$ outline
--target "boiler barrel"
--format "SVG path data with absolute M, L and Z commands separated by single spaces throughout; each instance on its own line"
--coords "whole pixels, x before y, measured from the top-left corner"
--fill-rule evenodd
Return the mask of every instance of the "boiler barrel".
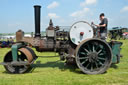
M 40 31 L 40 10 L 41 6 L 37 5 L 34 6 L 35 18 L 35 37 L 40 37 L 41 36 Z

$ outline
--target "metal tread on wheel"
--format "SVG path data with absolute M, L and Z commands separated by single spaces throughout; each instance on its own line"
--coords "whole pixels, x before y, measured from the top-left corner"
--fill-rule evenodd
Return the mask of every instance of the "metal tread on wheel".
M 101 74 L 103 73 L 110 67 L 112 59 L 112 52 L 110 46 L 107 44 L 108 43 L 102 40 L 93 38 L 94 39 L 87 39 L 83 41 L 77 46 L 76 51 L 76 55 L 75 53 L 76 59 L 75 57 L 76 61 L 76 62 L 78 66 L 84 73 L 89 74 Z

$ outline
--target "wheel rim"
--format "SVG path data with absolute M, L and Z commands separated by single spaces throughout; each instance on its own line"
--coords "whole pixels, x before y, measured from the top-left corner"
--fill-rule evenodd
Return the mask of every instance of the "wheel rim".
M 78 66 L 84 73 L 91 74 L 99 74 L 105 72 L 110 65 L 111 63 L 112 55 L 111 50 L 107 43 L 101 40 L 97 39 L 89 39 L 91 40 L 86 40 L 81 43 L 77 48 L 76 53 L 76 61 Z
M 12 73 L 24 73 L 29 70 L 30 65 L 14 66 L 12 65 L 6 65 L 4 66 L 7 72 Z M 33 56 L 29 54 L 31 54 L 31 52 L 25 48 L 22 48 L 18 50 L 18 61 L 29 61 L 27 62 L 31 63 L 33 59 Z M 4 59 L 4 62 L 12 62 L 12 53 L 10 50 L 6 55 Z

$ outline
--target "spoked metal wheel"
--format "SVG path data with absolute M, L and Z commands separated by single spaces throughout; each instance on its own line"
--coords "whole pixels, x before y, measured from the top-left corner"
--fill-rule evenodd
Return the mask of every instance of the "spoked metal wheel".
M 12 51 L 10 51 L 5 55 L 4 60 L 5 63 L 9 63 L 8 65 L 4 65 L 5 68 L 7 72 L 12 73 L 24 73 L 28 71 L 29 71 L 30 67 L 30 65 L 22 65 L 18 66 L 16 65 L 12 65 L 10 64 L 13 60 L 12 57 L 13 59 L 12 55 Z M 29 50 L 27 46 L 26 48 L 22 48 L 18 50 L 18 61 L 20 62 L 25 61 L 31 63 L 33 60 L 35 56 L 36 55 L 32 55 L 34 54 L 30 49 L 29 47 Z
M 85 40 L 78 45 L 76 49 L 76 62 L 78 66 L 84 73 L 89 74 L 99 74 L 103 73 L 110 67 L 112 58 L 112 54 L 110 46 L 105 42 L 103 40 L 97 39 L 88 39 L 90 40 Z

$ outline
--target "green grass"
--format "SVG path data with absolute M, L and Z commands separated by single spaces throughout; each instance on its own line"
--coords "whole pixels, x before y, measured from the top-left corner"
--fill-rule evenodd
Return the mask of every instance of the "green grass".
M 58 54 L 52 53 L 47 53 L 49 52 L 44 53 L 40 53 L 36 52 L 36 53 L 38 56 L 42 56 L 37 59 L 35 63 L 37 63 L 34 67 L 33 71 L 28 73 L 22 74 L 10 74 L 6 73 L 4 67 L 2 66 L 0 66 L 0 85 L 128 85 L 128 40 L 120 40 L 125 44 L 123 44 L 121 53 L 125 57 L 121 58 L 121 62 L 119 64 L 115 65 L 108 69 L 106 73 L 97 75 L 91 75 L 83 74 L 79 69 L 72 66 L 64 66 L 64 62 L 60 61 L 59 62 L 59 57 L 54 57 L 56 55 Z M 6 52 L 10 50 L 9 48 L 1 48 L 0 51 L 0 60 L 2 63 L 3 57 L 6 53 Z M 50 57 L 50 56 L 54 56 L 53 57 Z M 45 56 L 49 56 L 49 57 L 47 57 Z M 38 63 L 40 62 L 41 64 Z

